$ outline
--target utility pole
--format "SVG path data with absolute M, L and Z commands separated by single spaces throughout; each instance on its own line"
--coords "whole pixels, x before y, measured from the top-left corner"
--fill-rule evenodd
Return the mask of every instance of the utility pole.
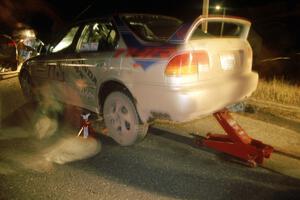
M 203 0 L 202 15 L 204 17 L 208 17 L 209 9 L 209 0 Z M 207 30 L 207 22 L 208 21 L 204 22 L 202 26 L 202 29 L 206 34 Z
M 222 38 L 223 34 L 224 24 L 224 19 L 222 21 L 221 27 L 221 31 L 220 35 Z M 226 8 L 224 6 L 223 11 L 223 16 L 222 14 L 223 17 L 222 18 L 226 17 L 225 16 L 226 12 Z

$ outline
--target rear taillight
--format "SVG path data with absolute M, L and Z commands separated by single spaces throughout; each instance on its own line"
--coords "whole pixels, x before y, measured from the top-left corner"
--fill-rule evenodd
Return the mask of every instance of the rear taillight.
M 165 71 L 165 75 L 170 76 L 177 76 L 190 75 L 197 74 L 198 72 L 198 66 L 201 70 L 204 66 L 204 68 L 208 68 L 208 62 L 209 64 L 207 52 L 203 51 L 195 51 L 193 52 L 185 52 L 178 55 L 177 55 L 170 60 L 167 66 Z
M 7 46 L 11 47 L 15 47 L 16 46 L 15 42 L 9 42 L 8 41 Z

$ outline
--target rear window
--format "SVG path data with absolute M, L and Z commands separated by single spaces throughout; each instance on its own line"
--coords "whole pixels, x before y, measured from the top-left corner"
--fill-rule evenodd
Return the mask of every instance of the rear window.
M 205 32 L 203 27 L 205 22 L 201 24 L 197 28 L 194 32 L 191 38 L 192 39 L 198 39 L 202 37 L 240 37 L 241 33 L 242 35 L 243 26 L 240 24 L 226 22 L 218 21 L 211 21 L 207 22 L 207 31 Z
M 178 19 L 174 18 L 165 16 L 153 15 L 125 15 L 127 16 L 123 16 L 123 19 L 128 25 L 131 30 L 142 39 L 146 41 L 158 42 L 162 41 L 166 41 L 179 27 L 182 23 L 183 22 Z

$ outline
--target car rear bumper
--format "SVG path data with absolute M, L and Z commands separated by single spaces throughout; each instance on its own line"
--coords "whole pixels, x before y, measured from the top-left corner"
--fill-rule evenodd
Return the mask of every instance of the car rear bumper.
M 258 81 L 258 77 L 257 73 L 251 72 L 239 76 L 235 76 L 203 81 L 197 85 L 173 88 L 162 86 L 145 85 L 140 84 L 133 89 L 133 95 L 136 99 L 137 103 L 137 107 L 141 120 L 145 122 L 152 118 L 166 118 L 175 121 L 182 122 L 191 120 L 198 117 L 211 114 L 227 106 L 243 100 L 251 95 L 256 89 Z

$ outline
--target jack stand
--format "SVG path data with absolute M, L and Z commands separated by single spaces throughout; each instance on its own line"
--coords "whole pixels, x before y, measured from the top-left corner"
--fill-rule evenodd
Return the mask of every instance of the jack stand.
M 251 167 L 255 167 L 259 164 L 262 164 L 264 158 L 269 158 L 273 151 L 273 147 L 265 144 L 260 141 L 251 138 L 232 117 L 227 109 L 224 109 L 220 111 L 213 114 L 219 123 L 223 128 L 228 135 L 220 134 L 214 134 L 208 133 L 206 138 L 202 142 L 203 145 L 217 150 L 226 153 L 235 157 L 239 158 L 244 161 Z M 196 141 L 196 144 L 199 144 L 199 141 Z
M 82 117 L 81 128 L 77 135 L 77 137 L 80 136 L 80 135 L 83 131 L 83 138 L 86 138 L 84 139 L 88 138 L 89 134 L 89 133 L 91 130 L 91 122 L 89 120 L 90 113 L 83 115 L 80 116 Z

